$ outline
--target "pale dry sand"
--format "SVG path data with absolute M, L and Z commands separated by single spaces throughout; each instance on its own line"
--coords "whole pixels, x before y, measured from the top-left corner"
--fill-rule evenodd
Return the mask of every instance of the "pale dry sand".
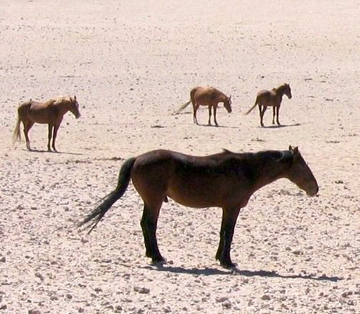
M 359 215 L 360 167 L 360 5 L 358 1 L 233 1 L 84 1 L 39 1 L 1 0 L 0 5 L 0 132 L 1 169 L 0 198 L 2 217 L 0 221 L 0 313 L 316 313 L 360 313 L 360 220 Z M 237 152 L 287 148 L 289 144 L 298 146 L 318 180 L 320 188 L 319 197 L 309 198 L 289 181 L 281 180 L 258 191 L 243 210 L 237 224 L 231 255 L 240 272 L 232 272 L 221 268 L 215 260 L 221 211 L 214 208 L 200 210 L 185 208 L 171 201 L 163 206 L 158 225 L 159 248 L 169 262 L 161 267 L 152 266 L 145 256 L 140 223 L 142 204 L 132 185 L 90 236 L 73 227 L 98 201 L 115 187 L 118 171 L 124 159 L 157 148 L 171 149 L 191 154 L 203 155 L 219 152 L 223 147 Z M 81 120 L 67 114 L 59 132 L 57 144 L 60 153 L 46 153 L 47 126 L 35 125 L 30 134 L 35 152 L 27 152 L 24 142 L 13 148 L 11 142 L 18 102 L 32 98 L 43 100 L 59 95 L 77 95 L 81 108 Z M 233 97 L 233 113 L 228 115 L 222 107 L 218 112 L 219 128 L 193 125 L 190 107 L 178 116 L 173 114 L 189 97 L 190 88 L 199 85 L 213 85 Z M 293 99 L 284 98 L 280 113 L 281 128 L 271 127 L 271 110 L 265 116 L 266 128 L 260 128 L 257 109 L 247 117 L 242 114 L 253 104 L 257 90 L 276 86 L 284 82 L 291 83 Z M 207 109 L 201 108 L 198 117 L 201 124 L 207 123 Z

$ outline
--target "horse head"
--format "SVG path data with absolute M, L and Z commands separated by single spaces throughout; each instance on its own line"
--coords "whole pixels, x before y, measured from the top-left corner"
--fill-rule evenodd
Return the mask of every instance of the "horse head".
M 283 86 L 284 86 L 284 94 L 290 99 L 292 98 L 291 89 L 290 85 L 285 83 Z
M 224 106 L 228 112 L 229 113 L 233 112 L 232 111 L 231 104 L 231 95 L 230 97 L 226 97 L 225 101 L 224 102 Z
M 77 120 L 80 116 L 79 105 L 77 101 L 76 96 L 72 97 L 74 98 L 69 97 L 70 101 L 70 106 L 69 110 L 73 113 Z
M 318 192 L 319 188 L 316 180 L 312 172 L 298 150 L 298 147 L 294 147 L 289 146 L 289 151 L 284 152 L 283 157 L 280 159 L 290 162 L 290 167 L 287 173 L 287 178 L 294 183 L 301 189 L 305 191 L 309 196 L 315 196 Z

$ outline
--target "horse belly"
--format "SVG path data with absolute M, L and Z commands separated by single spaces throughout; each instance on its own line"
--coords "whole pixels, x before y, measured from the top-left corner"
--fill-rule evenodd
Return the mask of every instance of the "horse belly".
M 29 111 L 29 118 L 34 122 L 41 124 L 47 124 L 51 122 L 51 117 L 49 114 L 49 110 L 47 110 L 44 108 L 40 108 L 38 109 L 34 109 Z
M 257 97 L 258 101 L 258 104 L 266 106 L 275 106 L 276 104 L 276 98 L 272 93 L 271 91 L 264 90 L 259 92 Z
M 172 199 L 178 203 L 184 206 L 196 208 L 213 207 L 218 207 L 222 205 L 221 189 L 220 186 L 216 186 L 216 183 L 211 181 L 201 182 L 203 180 L 181 180 L 177 179 L 169 184 L 167 191 L 167 195 Z
M 198 90 L 195 94 L 195 100 L 198 105 L 204 106 L 213 105 L 218 103 L 215 95 L 212 89 L 200 89 L 202 90 Z

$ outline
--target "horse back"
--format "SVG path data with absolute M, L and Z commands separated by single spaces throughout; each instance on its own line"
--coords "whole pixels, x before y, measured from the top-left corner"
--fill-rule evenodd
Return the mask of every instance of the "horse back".
M 163 150 L 158 150 L 146 153 L 137 157 L 132 172 L 132 180 L 135 187 L 138 192 L 147 204 L 154 202 L 160 202 L 167 196 L 179 203 L 185 206 L 198 207 L 224 206 L 224 202 L 230 200 L 230 196 L 237 195 L 241 195 L 234 193 L 234 188 L 239 189 L 239 179 L 244 181 L 240 184 L 247 185 L 247 175 L 240 173 L 238 166 L 240 161 L 236 161 L 236 157 L 227 152 L 203 157 L 187 155 L 171 151 Z M 229 198 L 224 196 L 229 194 Z
M 275 92 L 272 90 L 273 91 L 266 90 L 262 90 L 257 93 L 257 98 L 256 103 L 260 104 L 261 105 L 271 105 L 269 106 L 276 104 L 277 100 L 277 96 Z
M 201 105 L 207 105 L 211 104 L 215 105 L 224 100 L 224 94 L 215 88 L 211 87 L 195 87 L 191 92 L 191 96 L 193 100 L 197 103 Z
M 23 120 L 29 119 L 30 120 L 37 123 L 48 123 L 55 118 L 57 109 L 53 106 L 54 102 L 53 100 L 44 103 L 31 100 L 21 103 L 18 108 L 19 117 Z

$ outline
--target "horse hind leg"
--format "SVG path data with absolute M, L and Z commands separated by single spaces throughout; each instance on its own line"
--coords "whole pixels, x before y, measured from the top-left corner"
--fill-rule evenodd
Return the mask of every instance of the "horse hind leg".
M 208 107 L 209 114 L 208 125 L 211 125 L 211 118 L 212 112 L 210 104 Z
M 59 125 L 55 125 L 54 128 L 53 136 L 52 147 L 54 152 L 57 152 L 55 145 L 57 135 L 59 127 Z
M 197 103 L 193 103 L 193 122 L 198 125 L 197 116 L 197 111 L 199 107 L 199 106 Z
M 160 210 L 161 203 L 156 205 L 151 205 L 145 204 L 144 206 L 143 213 L 141 221 L 141 226 L 143 234 L 146 251 L 146 256 L 151 258 L 153 263 L 163 262 L 166 260 L 162 256 L 159 250 L 157 242 L 156 233 L 158 218 Z
M 26 146 L 29 151 L 31 151 L 30 142 L 30 140 L 28 134 L 30 130 L 34 124 L 34 122 L 30 121 L 23 121 L 24 129 L 24 134 L 26 141 Z
M 47 146 L 49 153 L 51 150 L 51 145 L 50 147 L 53 131 L 53 127 L 50 123 L 48 126 L 48 142 Z
M 217 110 L 217 106 L 216 104 L 213 108 L 214 114 L 214 122 L 217 127 L 218 125 L 216 117 Z
M 262 127 L 264 127 L 263 120 L 264 114 L 267 108 L 267 106 L 265 106 L 259 105 L 260 117 L 260 123 Z

